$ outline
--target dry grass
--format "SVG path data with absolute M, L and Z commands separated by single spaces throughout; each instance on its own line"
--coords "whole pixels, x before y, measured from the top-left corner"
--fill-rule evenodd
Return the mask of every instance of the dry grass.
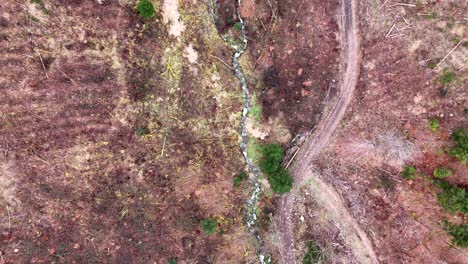
M 398 167 L 410 162 L 418 155 L 419 151 L 414 143 L 405 139 L 400 135 L 394 131 L 388 131 L 375 137 L 371 140 L 363 139 L 355 139 L 350 141 L 345 147 L 345 156 L 353 161 L 363 161 L 365 162 L 372 161 Z

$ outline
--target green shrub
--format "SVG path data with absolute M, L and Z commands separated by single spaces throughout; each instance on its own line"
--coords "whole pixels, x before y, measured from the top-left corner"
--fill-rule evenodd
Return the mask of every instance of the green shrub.
M 448 234 L 452 236 L 452 243 L 457 246 L 464 248 L 468 247 L 468 225 L 464 224 L 456 225 L 458 224 L 453 224 L 445 220 L 443 223 L 443 227 L 447 232 Z
M 155 10 L 151 0 L 140 0 L 137 5 L 136 8 L 136 9 L 142 18 L 150 18 L 154 16 Z
M 135 130 L 135 134 L 136 132 L 137 136 L 144 136 L 148 134 L 149 134 L 149 133 L 148 129 L 144 126 L 138 126 Z
M 213 234 L 217 232 L 218 224 L 216 219 L 212 218 L 208 218 L 202 221 L 201 222 L 201 227 L 205 234 L 209 235 Z
M 414 179 L 414 175 L 416 172 L 416 171 L 415 167 L 411 166 L 406 166 L 404 170 L 401 172 L 401 176 L 406 179 Z
M 235 176 L 234 181 L 234 189 L 237 189 L 239 187 L 242 182 L 248 178 L 248 176 L 245 172 L 241 172 Z
M 428 68 L 431 69 L 436 69 L 434 68 L 438 65 L 434 62 L 429 62 L 427 65 Z
M 438 178 L 444 178 L 448 177 L 452 175 L 452 170 L 448 169 L 450 168 L 441 167 L 440 168 L 436 168 L 433 173 L 434 176 Z
M 292 177 L 285 169 L 281 168 L 276 171 L 269 175 L 268 174 L 268 179 L 270 186 L 274 192 L 281 194 L 289 192 L 292 188 L 293 184 L 294 181 Z
M 429 19 L 436 19 L 437 17 L 437 13 L 433 12 L 430 14 L 426 15 L 426 18 Z
M 236 22 L 235 24 L 234 22 L 234 27 L 236 30 L 241 31 L 242 29 L 242 24 L 240 22 Z
M 303 264 L 312 264 L 325 263 L 326 261 L 326 256 L 322 251 L 320 247 L 312 241 L 307 241 L 306 246 L 307 246 L 307 250 L 303 258 L 302 263 Z
M 466 163 L 468 160 L 468 136 L 467 131 L 461 128 L 459 128 L 454 130 L 451 136 L 452 140 L 456 145 L 448 150 L 449 155 L 458 159 L 463 163 Z
M 276 144 L 271 144 L 261 147 L 261 154 L 262 156 L 259 162 L 259 166 L 263 173 L 265 173 L 269 182 L 270 186 L 274 192 L 281 194 L 285 193 L 290 191 L 292 187 L 294 181 L 292 177 L 281 165 L 281 161 L 283 157 L 284 152 L 280 145 L 275 143 Z
M 177 264 L 177 262 L 175 258 L 171 258 L 168 260 L 168 264 Z
M 439 78 L 439 81 L 442 85 L 446 85 L 452 82 L 455 78 L 455 77 L 454 73 L 449 71 L 448 69 L 444 69 L 443 73 L 442 74 Z
M 436 118 L 432 118 L 434 119 L 430 119 L 428 123 L 429 128 L 433 133 L 438 131 L 439 127 L 440 124 L 438 119 Z
M 460 212 L 464 214 L 468 214 L 468 195 L 465 189 L 457 186 L 452 185 L 444 181 L 436 180 L 435 182 L 441 189 L 442 187 L 442 192 L 437 194 L 437 199 L 440 205 L 446 210 L 451 213 L 455 213 Z
M 261 147 L 261 151 L 262 157 L 259 162 L 259 166 L 262 171 L 267 174 L 270 174 L 276 171 L 280 166 L 281 159 L 283 158 L 284 152 L 280 145 L 275 143 L 276 144 L 271 144 Z

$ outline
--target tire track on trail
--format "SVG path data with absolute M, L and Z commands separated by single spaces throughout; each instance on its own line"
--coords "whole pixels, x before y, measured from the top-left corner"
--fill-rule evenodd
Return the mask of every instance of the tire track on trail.
M 378 263 L 377 257 L 367 236 L 349 213 L 338 193 L 329 185 L 312 173 L 311 164 L 316 157 L 328 143 L 350 104 L 358 80 L 360 65 L 360 41 L 357 17 L 357 8 L 355 0 L 341 0 L 341 6 L 340 32 L 342 44 L 342 59 L 339 95 L 335 103 L 318 125 L 313 133 L 303 145 L 290 170 L 295 180 L 295 185 L 290 193 L 282 197 L 279 204 L 278 231 L 280 235 L 280 251 L 283 263 L 296 263 L 293 231 L 292 214 L 294 196 L 303 182 L 309 184 L 317 202 L 323 206 L 326 211 L 340 227 L 344 238 L 351 248 L 357 260 L 361 263 Z

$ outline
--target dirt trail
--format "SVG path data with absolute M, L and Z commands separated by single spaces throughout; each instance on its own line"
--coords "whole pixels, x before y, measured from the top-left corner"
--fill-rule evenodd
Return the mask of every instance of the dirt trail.
M 345 240 L 349 245 L 357 259 L 361 263 L 379 263 L 370 242 L 366 235 L 352 217 L 334 189 L 311 172 L 310 166 L 313 160 L 328 143 L 331 137 L 344 115 L 353 95 L 359 74 L 360 62 L 360 47 L 359 32 L 357 22 L 356 0 L 342 0 L 341 11 L 340 31 L 342 38 L 342 45 L 343 49 L 341 71 L 340 89 L 338 98 L 326 117 L 320 122 L 315 131 L 304 144 L 293 165 L 291 171 L 295 179 L 295 186 L 289 194 L 282 197 L 279 207 L 279 216 L 278 231 L 281 235 L 280 240 L 280 249 L 284 264 L 296 263 L 294 248 L 293 225 L 291 216 L 294 196 L 303 181 L 307 178 L 316 199 L 325 209 L 330 216 L 339 224 Z

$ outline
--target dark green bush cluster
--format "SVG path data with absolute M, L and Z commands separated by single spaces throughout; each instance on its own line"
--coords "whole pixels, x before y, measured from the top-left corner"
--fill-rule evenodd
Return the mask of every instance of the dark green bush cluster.
M 273 191 L 280 194 L 288 192 L 291 190 L 293 183 L 293 179 L 289 173 L 281 166 L 281 161 L 284 155 L 284 151 L 279 144 L 269 144 L 261 147 L 261 151 L 262 157 L 259 162 L 260 169 L 267 175 L 267 178 Z
M 154 16 L 155 10 L 151 0 L 140 0 L 137 5 L 136 8 L 136 9 L 142 18 L 150 18 Z
M 243 181 L 245 181 L 248 177 L 248 176 L 245 172 L 241 172 L 235 176 L 234 181 L 234 189 L 237 189 Z
M 411 166 L 406 166 L 404 170 L 401 172 L 401 176 L 406 179 L 414 179 L 414 174 L 415 176 L 416 171 L 415 167 Z
M 445 178 L 452 175 L 452 170 L 448 169 L 450 168 L 441 167 L 440 168 L 436 168 L 433 173 L 434 176 L 438 178 Z
M 324 263 L 326 260 L 326 256 L 322 251 L 320 247 L 312 241 L 308 241 L 306 244 L 307 248 L 307 250 L 303 258 L 302 263 L 303 264 L 313 264 Z
M 453 224 L 445 220 L 443 224 L 443 228 L 447 231 L 448 234 L 452 236 L 452 243 L 457 246 L 464 248 L 468 247 L 468 225 L 464 224 L 456 225 L 458 224 Z
M 208 218 L 206 219 L 201 221 L 201 227 L 205 234 L 209 235 L 213 234 L 217 232 L 218 224 L 216 219 L 212 218 Z
M 465 189 L 457 186 L 452 185 L 444 181 L 438 180 L 434 182 L 441 188 L 442 188 L 442 192 L 437 194 L 437 199 L 440 205 L 449 212 L 454 213 L 460 212 L 464 214 L 468 214 L 468 195 Z
M 451 136 L 452 140 L 456 145 L 448 150 L 449 155 L 458 159 L 463 163 L 466 163 L 468 160 L 468 134 L 465 129 L 459 128 L 453 131 Z

